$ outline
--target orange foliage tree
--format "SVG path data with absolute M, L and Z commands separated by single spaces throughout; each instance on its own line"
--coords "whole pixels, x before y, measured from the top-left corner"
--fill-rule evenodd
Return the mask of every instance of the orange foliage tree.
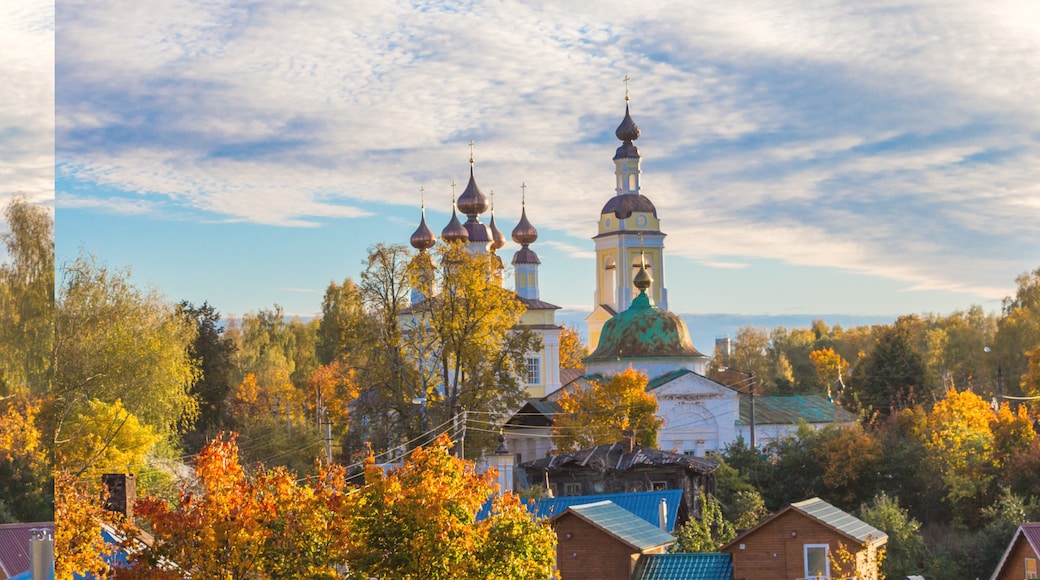
M 400 468 L 384 473 L 370 454 L 365 464 L 365 484 L 360 487 L 349 485 L 344 467 L 323 465 L 317 475 L 300 481 L 284 469 L 262 469 L 249 478 L 240 465 L 234 437 L 220 437 L 205 447 L 195 461 L 199 490 L 183 489 L 175 506 L 151 497 L 137 502 L 136 513 L 150 522 L 154 537 L 152 545 L 131 555 L 129 567 L 116 570 L 117 578 L 181 578 L 186 576 L 221 579 L 338 578 L 344 566 L 355 577 L 444 579 L 465 578 L 505 579 L 552 578 L 556 536 L 544 521 L 535 521 L 511 493 L 493 496 L 489 517 L 477 523 L 476 514 L 493 494 L 494 473 L 476 474 L 472 463 L 450 456 L 451 441 L 444 435 L 429 447 L 416 449 Z
M 636 431 L 636 441 L 640 446 L 657 448 L 657 434 L 662 422 L 656 415 L 658 404 L 656 398 L 646 391 L 648 380 L 646 375 L 630 367 L 605 382 L 592 382 L 590 386 L 565 393 L 556 401 L 566 414 L 558 416 L 554 424 L 554 442 L 558 449 L 567 450 L 586 448 L 618 441 L 623 430 L 630 429 Z
M 97 499 L 98 495 L 92 487 L 80 485 L 71 473 L 61 470 L 55 474 L 55 504 L 54 508 L 55 534 L 55 580 L 72 580 L 75 574 L 85 575 L 91 574 L 96 578 L 107 579 L 110 568 L 105 558 L 113 552 L 113 548 L 102 539 L 102 523 L 115 523 L 116 515 L 103 509 L 103 502 Z

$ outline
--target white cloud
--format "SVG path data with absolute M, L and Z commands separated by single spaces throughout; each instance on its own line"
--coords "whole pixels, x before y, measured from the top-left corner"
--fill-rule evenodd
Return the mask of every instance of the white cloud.
M 452 180 L 464 184 L 469 139 L 476 140 L 477 178 L 485 192 L 495 189 L 497 214 L 504 222 L 519 215 L 519 184 L 526 181 L 529 215 L 539 229 L 578 238 L 594 235 L 595 214 L 613 190 L 610 133 L 620 119 L 622 75 L 632 74 L 633 113 L 643 129 L 644 187 L 663 217 L 670 250 L 716 268 L 738 268 L 750 257 L 839 268 L 905 281 L 915 288 L 940 288 L 996 296 L 1035 254 L 1036 223 L 1040 223 L 1035 162 L 1040 131 L 1040 11 L 1026 2 L 888 3 L 776 1 L 695 2 L 679 5 L 614 1 L 565 6 L 509 1 L 461 4 L 396 2 L 216 3 L 176 0 L 141 2 L 62 2 L 58 122 L 62 176 L 128 192 L 117 200 L 61 195 L 60 206 L 99 205 L 111 211 L 160 213 L 307 228 L 326 220 L 365 217 L 371 201 L 415 207 L 419 184 L 426 187 L 428 208 L 446 208 Z M 539 240 L 571 256 L 586 259 L 592 252 L 557 240 Z

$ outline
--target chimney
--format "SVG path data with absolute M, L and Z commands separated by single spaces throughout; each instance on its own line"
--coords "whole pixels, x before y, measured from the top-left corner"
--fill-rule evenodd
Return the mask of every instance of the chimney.
M 668 518 L 667 516 L 668 512 L 667 499 L 662 497 L 659 503 L 659 508 L 658 512 L 660 529 L 663 531 L 667 532 L 668 522 Z
M 627 429 L 622 431 L 622 443 L 625 453 L 634 453 L 636 435 L 634 430 Z
M 136 500 L 136 479 L 134 474 L 102 474 L 102 484 L 108 495 L 105 501 L 104 509 L 122 514 L 129 523 L 134 521 L 133 506 Z

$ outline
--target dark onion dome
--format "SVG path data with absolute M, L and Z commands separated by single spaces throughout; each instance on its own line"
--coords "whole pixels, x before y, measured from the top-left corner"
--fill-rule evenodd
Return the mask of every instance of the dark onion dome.
M 492 214 L 490 219 L 489 228 L 491 232 L 492 240 L 491 248 L 494 250 L 498 250 L 505 246 L 506 240 L 504 233 L 499 230 L 496 224 L 494 214 L 492 209 Z
M 643 265 L 646 259 L 641 256 L 641 264 L 638 272 L 634 278 L 633 285 L 643 293 L 645 294 L 646 290 L 652 285 L 653 279 Z
M 624 119 L 618 127 L 615 132 L 616 137 L 624 143 L 617 149 L 614 159 L 631 158 L 638 158 L 639 154 L 638 150 L 633 141 L 639 138 L 641 133 L 639 128 L 631 117 L 627 103 L 626 106 L 626 111 Z
M 631 216 L 633 212 L 649 212 L 656 218 L 657 216 L 656 209 L 653 203 L 646 197 L 641 194 L 621 194 L 613 197 L 606 203 L 601 211 L 601 214 L 613 213 L 617 219 L 625 219 Z
M 463 193 L 458 197 L 457 206 L 460 211 L 468 216 L 473 217 L 483 213 L 489 208 L 489 199 L 479 188 L 476 184 L 473 173 L 473 167 L 471 163 L 470 177 L 469 181 Z
M 630 115 L 629 107 L 626 103 L 626 110 L 624 118 L 617 128 L 615 134 L 618 139 L 624 142 L 630 142 L 638 139 L 641 134 L 640 130 Z
M 434 234 L 429 228 L 426 222 L 424 214 L 416 231 L 411 235 L 410 242 L 412 247 L 420 251 L 424 251 L 433 247 L 436 243 L 436 238 Z
M 525 246 L 535 242 L 538 236 L 538 232 L 530 222 L 526 215 L 526 209 L 523 207 L 521 218 L 519 222 L 512 232 L 512 238 L 514 242 Z
M 540 261 L 535 252 L 525 245 L 515 253 L 511 262 L 514 266 L 518 264 L 540 264 Z
M 705 357 L 693 346 L 686 323 L 678 316 L 653 305 L 645 291 L 650 285 L 649 275 L 640 281 L 637 274 L 641 290 L 628 309 L 616 315 L 606 322 L 602 329 L 597 349 L 584 360 L 588 362 L 620 360 L 639 358 L 668 358 Z
M 469 241 L 469 235 L 467 230 L 458 219 L 457 215 L 453 206 L 451 221 L 442 231 L 441 237 L 448 242 L 456 242 L 458 241 L 465 242 Z

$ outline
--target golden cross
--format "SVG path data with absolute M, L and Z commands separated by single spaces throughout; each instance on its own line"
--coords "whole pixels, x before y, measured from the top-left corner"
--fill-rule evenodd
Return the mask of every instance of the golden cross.
M 469 143 L 470 151 L 470 157 L 469 161 L 472 166 L 474 162 L 474 147 L 475 143 L 471 140 Z
M 490 210 L 493 216 L 494 210 L 494 191 L 492 188 L 490 191 Z
M 625 84 L 626 89 L 625 98 L 626 103 L 630 102 L 629 101 L 629 84 L 630 78 L 626 73 L 626 75 L 623 80 Z
M 522 208 L 525 204 L 526 188 L 526 183 L 524 182 L 523 181 L 521 186 L 522 192 Z
M 453 179 L 451 183 L 452 193 L 452 200 L 453 206 L 455 203 L 455 198 L 456 200 L 455 194 L 455 190 L 456 184 L 454 180 Z
M 421 208 L 424 214 L 424 186 L 420 186 L 421 202 Z

